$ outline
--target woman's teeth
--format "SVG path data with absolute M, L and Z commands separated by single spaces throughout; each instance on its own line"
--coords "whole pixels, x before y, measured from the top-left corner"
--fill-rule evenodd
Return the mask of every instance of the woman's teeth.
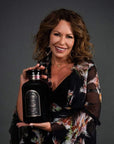
M 63 48 L 57 47 L 55 48 L 61 51 L 67 50 L 65 49 L 67 48 Z

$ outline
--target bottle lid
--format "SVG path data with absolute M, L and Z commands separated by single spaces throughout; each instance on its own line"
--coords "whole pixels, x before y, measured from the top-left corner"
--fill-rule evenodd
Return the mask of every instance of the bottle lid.
M 35 69 L 33 70 L 28 70 L 26 73 L 26 74 L 29 79 L 36 80 L 40 79 L 40 70 L 39 69 Z

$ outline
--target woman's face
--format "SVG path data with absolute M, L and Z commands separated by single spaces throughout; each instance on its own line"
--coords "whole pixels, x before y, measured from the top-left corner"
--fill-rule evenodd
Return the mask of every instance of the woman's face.
M 70 54 L 74 44 L 74 37 L 71 27 L 70 23 L 64 20 L 61 20 L 58 24 L 52 31 L 50 35 L 50 41 L 49 45 L 51 49 L 52 53 L 52 56 L 57 58 L 64 59 L 66 60 Z

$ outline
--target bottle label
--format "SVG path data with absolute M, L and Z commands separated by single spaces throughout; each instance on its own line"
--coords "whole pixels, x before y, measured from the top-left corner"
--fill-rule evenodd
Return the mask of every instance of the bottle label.
M 39 93 L 35 90 L 28 90 L 25 95 L 25 113 L 26 117 L 32 117 L 41 116 L 41 110 L 40 97 Z

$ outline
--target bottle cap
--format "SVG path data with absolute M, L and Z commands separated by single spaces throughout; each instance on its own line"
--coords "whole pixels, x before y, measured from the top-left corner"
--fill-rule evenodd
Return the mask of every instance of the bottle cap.
M 32 80 L 36 80 L 40 79 L 40 70 L 39 69 L 35 69 L 33 70 L 28 70 L 26 73 L 27 77 L 31 80 L 32 78 Z

